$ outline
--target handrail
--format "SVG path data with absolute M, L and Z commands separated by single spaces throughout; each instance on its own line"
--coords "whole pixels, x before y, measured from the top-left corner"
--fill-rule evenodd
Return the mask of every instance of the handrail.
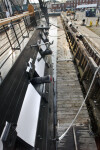
M 13 21 L 15 21 L 24 17 L 31 15 L 33 15 L 33 12 L 30 12 L 28 11 L 24 13 L 19 15 L 13 16 L 8 18 L 0 19 L 0 26 L 7 24 Z

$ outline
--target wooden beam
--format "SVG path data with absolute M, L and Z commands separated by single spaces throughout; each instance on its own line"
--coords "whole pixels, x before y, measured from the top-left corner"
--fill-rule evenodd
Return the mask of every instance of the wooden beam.
M 33 14 L 33 12 L 30 12 L 28 11 L 24 13 L 19 15 L 13 16 L 8 18 L 0 19 L 0 26 L 5 25 L 13 21 L 15 21 L 22 18 Z

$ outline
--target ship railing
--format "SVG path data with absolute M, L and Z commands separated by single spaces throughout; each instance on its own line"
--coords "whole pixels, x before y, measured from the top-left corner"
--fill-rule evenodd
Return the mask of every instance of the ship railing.
M 13 16 L 8 18 L 0 19 L 0 58 L 1 56 L 0 61 L 0 69 L 2 68 L 5 63 L 6 63 L 9 58 L 16 50 L 20 50 L 21 52 L 21 43 L 25 40 L 23 39 L 28 38 L 31 31 L 34 30 L 33 23 L 34 19 L 33 21 L 31 21 L 31 17 L 30 15 L 34 14 L 32 13 L 26 12 L 24 13 L 19 15 Z

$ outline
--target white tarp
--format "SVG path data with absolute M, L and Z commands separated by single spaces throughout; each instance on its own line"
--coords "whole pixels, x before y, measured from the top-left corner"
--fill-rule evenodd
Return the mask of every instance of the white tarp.
M 35 142 L 37 129 L 38 121 L 40 106 L 41 97 L 32 85 L 31 82 L 28 86 L 25 97 L 23 103 L 19 117 L 16 130 L 17 132 L 18 137 L 19 137 L 28 144 L 32 146 L 33 147 L 35 147 Z
M 77 5 L 76 9 L 77 8 L 92 8 L 97 7 L 97 4 L 84 4 L 82 5 Z
M 35 63 L 35 70 L 41 78 L 42 77 L 44 76 L 45 66 L 45 61 L 43 59 L 39 60 L 41 57 L 41 56 L 38 51 L 37 57 Z

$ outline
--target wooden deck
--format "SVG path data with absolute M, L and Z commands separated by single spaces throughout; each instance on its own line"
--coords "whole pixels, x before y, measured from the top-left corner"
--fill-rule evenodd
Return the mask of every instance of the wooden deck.
M 57 50 L 57 120 L 58 122 L 57 127 L 57 131 L 58 137 L 61 136 L 68 127 L 74 118 L 80 107 L 84 99 L 83 96 L 80 85 L 79 80 L 78 82 L 77 72 L 73 62 L 73 57 L 70 52 L 66 38 L 63 30 L 62 29 L 58 29 L 58 36 L 60 35 L 64 35 L 59 38 L 58 37 Z M 73 150 L 97 150 L 94 138 L 88 133 L 90 133 L 89 128 L 89 118 L 87 110 L 86 105 L 84 105 L 75 123 L 74 122 L 75 133 L 74 131 L 72 132 L 73 129 L 72 128 L 62 141 L 58 143 L 58 150 L 66 150 L 64 149 Z M 58 19 L 58 25 L 62 28 L 63 28 L 62 24 L 60 19 Z M 79 136 L 77 135 L 78 133 L 79 135 Z

